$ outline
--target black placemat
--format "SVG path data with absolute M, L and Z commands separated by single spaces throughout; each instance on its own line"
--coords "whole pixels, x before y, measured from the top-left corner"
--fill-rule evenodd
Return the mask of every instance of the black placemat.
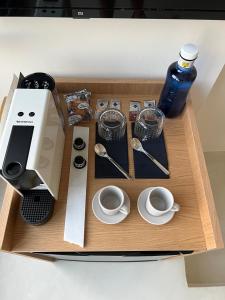
M 128 174 L 129 172 L 128 151 L 127 135 L 127 131 L 126 131 L 124 136 L 120 141 L 116 141 L 112 142 L 106 141 L 98 135 L 98 131 L 97 124 L 96 125 L 96 143 L 100 143 L 104 145 L 107 151 L 108 155 L 112 157 Z M 95 155 L 95 178 L 125 178 L 123 174 L 118 171 L 116 167 L 111 164 L 107 159 L 99 157 L 100 156 Z
M 151 179 L 156 178 L 165 179 L 169 178 L 169 176 L 163 173 L 147 156 L 140 152 L 133 150 L 134 163 L 135 171 L 135 178 L 147 178 Z M 158 160 L 164 167 L 168 169 L 168 161 L 167 154 L 163 131 L 159 138 L 153 139 L 150 141 L 142 142 L 143 148 Z M 132 123 L 132 136 L 135 137 L 134 132 L 134 123 Z

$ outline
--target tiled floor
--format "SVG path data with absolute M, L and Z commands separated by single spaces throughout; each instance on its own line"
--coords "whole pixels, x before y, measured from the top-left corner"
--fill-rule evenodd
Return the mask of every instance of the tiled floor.
M 68 300 L 74 299 L 81 300 L 122 300 L 126 299 L 133 300 L 143 300 L 147 299 L 160 300 L 225 300 L 225 287 L 197 288 L 188 288 L 186 282 L 184 266 L 184 262 L 182 258 L 156 262 L 126 263 L 102 263 L 68 262 L 59 261 L 55 263 L 44 262 L 4 253 L 0 253 L 0 300 L 60 300 Z M 3 190 L 0 186 L 2 192 Z
M 157 262 L 139 263 L 95 263 L 73 262 L 64 262 L 48 263 L 1 253 L 0 258 L 0 299 L 5 300 L 29 300 L 59 300 L 63 299 L 92 300 L 122 300 L 126 299 L 133 300 L 147 300 L 151 299 L 158 300 L 181 300 L 225 300 L 225 287 L 209 288 L 187 288 L 184 273 L 184 264 L 183 259 L 175 259 Z

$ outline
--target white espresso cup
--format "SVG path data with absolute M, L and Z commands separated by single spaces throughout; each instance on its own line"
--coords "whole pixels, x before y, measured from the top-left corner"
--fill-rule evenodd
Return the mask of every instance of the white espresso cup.
M 125 199 L 123 191 L 119 188 L 115 186 L 107 186 L 103 188 L 102 188 L 98 196 L 99 204 L 103 212 L 108 215 L 114 215 L 118 213 L 119 212 L 123 213 L 127 215 L 128 213 L 128 209 L 125 204 Z
M 174 202 L 174 198 L 171 192 L 167 189 L 163 187 L 155 187 L 150 190 L 146 202 L 146 208 L 149 213 L 154 216 L 160 216 L 170 211 L 174 211 L 176 212 L 180 210 L 180 205 Z

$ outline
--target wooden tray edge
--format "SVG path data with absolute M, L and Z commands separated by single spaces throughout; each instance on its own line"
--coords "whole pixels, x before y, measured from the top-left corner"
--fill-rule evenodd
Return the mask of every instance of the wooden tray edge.
M 0 211 L 0 249 L 6 251 L 10 251 L 12 248 L 12 241 L 14 233 L 14 224 L 15 224 L 19 206 L 19 194 L 16 193 L 13 187 L 8 184 L 7 184 L 3 200 L 2 207 Z
M 198 182 L 199 194 L 199 209 L 202 222 L 203 230 L 205 236 L 206 246 L 207 250 L 219 249 L 224 247 L 223 239 L 215 206 L 214 199 L 212 191 L 208 173 L 204 156 L 199 134 L 194 112 L 192 106 L 191 101 L 188 101 L 185 115 L 187 119 L 186 123 L 189 128 L 189 133 L 193 141 L 194 148 L 190 149 L 196 158 L 193 157 L 193 171 L 196 178 L 195 182 Z
M 192 148 L 192 152 L 195 157 L 195 164 L 196 176 L 199 182 L 198 186 L 201 188 L 202 197 L 199 197 L 199 208 L 206 244 L 206 249 L 209 250 L 217 248 L 223 248 L 224 244 L 223 243 L 221 232 L 215 207 L 213 196 L 208 175 L 199 135 L 191 103 L 189 102 L 186 109 L 185 118 L 187 118 L 187 125 L 189 128 L 189 133 L 195 145 Z M 14 227 L 14 221 L 16 221 L 16 216 L 13 216 L 13 211 L 17 211 L 19 202 L 19 198 L 17 194 L 10 185 L 7 185 L 2 208 L 0 212 L 0 249 L 7 251 L 11 251 Z M 69 83 L 73 84 L 90 82 L 91 83 L 99 83 L 99 81 L 106 83 L 117 83 L 144 84 L 148 83 L 153 85 L 157 83 L 157 89 L 162 87 L 162 81 L 158 80 L 147 80 L 122 79 L 124 80 L 116 79 L 103 79 L 73 78 L 57 77 L 56 82 L 62 87 Z M 4 110 L 1 105 L 0 110 Z

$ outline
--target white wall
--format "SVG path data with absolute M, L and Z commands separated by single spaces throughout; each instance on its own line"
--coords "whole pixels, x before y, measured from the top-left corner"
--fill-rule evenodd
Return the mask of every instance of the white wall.
M 57 75 L 92 77 L 105 77 L 164 78 L 169 64 L 177 59 L 180 46 L 187 42 L 196 43 L 200 49 L 200 56 L 196 63 L 198 71 L 198 77 L 193 88 L 194 107 L 197 111 L 206 98 L 225 61 L 225 21 L 164 20 L 121 20 L 117 19 L 87 20 L 31 18 L 0 18 L 0 97 L 4 96 L 7 92 L 13 73 L 23 72 L 25 75 L 35 71 L 42 71 Z
M 202 144 L 205 152 L 225 151 L 225 64 L 204 103 L 199 110 L 197 115 L 198 119 L 198 125 Z

